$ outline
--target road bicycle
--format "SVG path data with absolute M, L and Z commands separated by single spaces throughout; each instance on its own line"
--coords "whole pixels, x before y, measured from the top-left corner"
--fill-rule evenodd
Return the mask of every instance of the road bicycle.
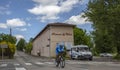
M 56 63 L 56 67 L 59 67 L 64 68 L 65 66 L 65 58 L 61 55 L 60 55 L 57 60 Z

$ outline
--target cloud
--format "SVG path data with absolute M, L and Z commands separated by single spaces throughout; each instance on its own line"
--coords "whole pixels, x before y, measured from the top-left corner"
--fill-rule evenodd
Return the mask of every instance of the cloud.
M 45 22 L 47 19 L 47 21 L 59 19 L 59 17 L 55 16 L 44 16 L 40 17 L 40 16 L 35 19 L 42 21 L 40 22 Z
M 43 6 L 39 5 L 39 6 L 32 8 L 34 9 L 31 9 L 27 10 L 31 13 L 32 13 L 36 15 L 54 15 L 60 12 L 60 7 L 58 6 L 53 5 L 49 6 L 51 5 L 47 6 Z
M 86 22 L 87 18 L 88 17 L 84 18 L 81 16 L 85 14 L 83 13 L 79 14 L 81 15 L 72 16 L 67 20 L 64 22 L 71 24 L 75 24 L 77 25 L 89 23 L 91 22 L 87 21 Z
M 33 0 L 34 2 L 44 5 L 56 5 L 59 0 Z
M 24 40 L 24 36 L 22 35 L 16 35 L 14 36 L 18 39 L 16 40 L 20 40 L 22 37 Z
M 22 28 L 21 31 L 27 31 L 27 28 Z
M 27 31 L 27 28 L 16 28 L 17 30 L 22 31 Z
M 7 29 L 5 28 L 12 27 L 13 28 L 18 27 L 31 26 L 31 24 L 30 23 L 26 23 L 26 22 L 18 18 L 13 18 L 15 19 L 10 19 L 6 20 L 6 23 L 0 23 L 0 28 Z M 19 27 L 20 32 L 21 31 L 26 31 L 28 29 L 24 28 L 20 29 Z
M 11 11 L 10 11 L 3 7 L 4 8 L 0 7 L 0 14 L 2 15 L 7 14 L 5 15 L 10 15 L 11 13 Z
M 4 23 L 0 23 L 0 28 L 1 28 L 5 29 L 8 28 L 6 24 Z
M 39 15 L 40 16 L 41 14 L 42 18 L 41 16 L 39 19 L 43 21 L 46 20 L 51 20 L 58 19 L 57 14 L 60 13 L 60 7 L 58 6 L 53 5 L 55 6 L 51 5 L 52 6 L 43 6 L 39 5 L 39 6 L 32 8 L 34 9 L 29 9 L 28 11 L 33 14 L 35 15 Z M 37 18 L 37 19 L 38 19 L 38 18 Z
M 28 9 L 28 12 L 38 16 L 37 19 L 39 16 L 39 20 L 43 21 L 48 20 L 55 20 L 59 18 L 58 15 L 58 14 L 71 11 L 73 9 L 74 5 L 78 4 L 79 2 L 80 4 L 80 0 L 32 0 L 38 4 L 34 6 L 36 7 L 31 8 L 33 9 Z
M 29 21 L 33 18 L 30 17 L 25 18 L 26 21 Z
M 77 0 L 66 0 L 66 1 L 61 3 L 61 12 L 69 12 L 74 6 L 75 5 L 79 3 L 81 1 Z
M 83 5 L 84 5 L 88 4 L 89 0 L 81 0 L 80 4 L 81 3 Z
M 7 20 L 7 25 L 12 27 L 16 27 L 25 26 L 27 24 L 25 22 L 18 18 L 13 19 Z
M 10 15 L 11 13 L 11 11 L 9 11 L 10 3 L 9 4 L 2 6 L 0 6 L 0 15 Z
M 26 25 L 31 26 L 31 24 L 29 23 Z

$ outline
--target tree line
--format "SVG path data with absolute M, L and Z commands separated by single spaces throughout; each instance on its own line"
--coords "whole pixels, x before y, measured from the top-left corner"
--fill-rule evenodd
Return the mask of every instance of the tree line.
M 85 11 L 85 15 L 82 17 L 87 17 L 89 22 L 90 20 L 93 24 L 92 25 L 94 29 L 94 32 L 93 30 L 92 35 L 94 40 L 95 46 L 95 50 L 96 48 L 97 53 L 107 53 L 105 52 L 112 53 L 117 53 L 117 57 L 120 57 L 120 15 L 119 17 L 120 13 L 120 0 L 89 0 L 88 7 Z
M 30 38 L 30 39 L 28 43 L 24 40 L 26 39 L 21 38 L 18 42 L 16 46 L 17 48 L 17 50 L 27 52 L 25 53 L 31 54 L 31 52 L 33 45 L 32 47 L 32 42 L 33 38 Z

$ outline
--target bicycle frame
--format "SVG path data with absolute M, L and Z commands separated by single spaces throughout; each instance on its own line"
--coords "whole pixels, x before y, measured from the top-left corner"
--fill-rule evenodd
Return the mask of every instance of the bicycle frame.
M 58 67 L 58 66 L 62 68 L 66 67 L 65 66 L 65 61 L 64 57 L 60 55 L 58 59 L 56 67 Z

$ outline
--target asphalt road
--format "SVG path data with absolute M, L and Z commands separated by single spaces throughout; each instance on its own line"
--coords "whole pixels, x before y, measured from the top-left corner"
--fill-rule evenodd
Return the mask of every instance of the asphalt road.
M 95 57 L 93 61 L 81 60 L 66 60 L 66 64 L 65 68 L 55 67 L 55 64 L 54 59 L 44 58 L 37 57 L 26 54 L 23 52 L 17 52 L 14 59 L 8 59 L 0 60 L 0 70 L 119 70 L 120 68 L 120 62 L 117 62 L 111 61 L 111 58 L 99 58 Z

